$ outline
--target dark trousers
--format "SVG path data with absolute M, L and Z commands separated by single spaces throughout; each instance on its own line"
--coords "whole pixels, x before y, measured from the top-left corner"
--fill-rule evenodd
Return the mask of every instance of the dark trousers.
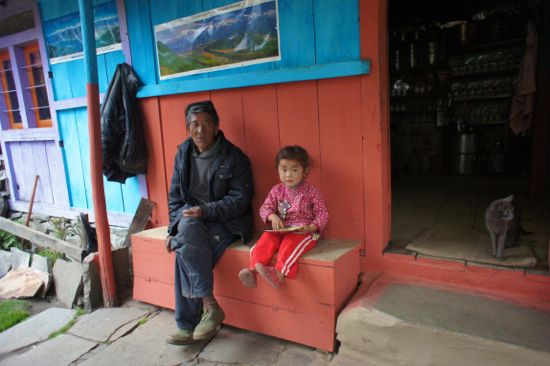
M 175 268 L 175 319 L 178 328 L 192 330 L 196 327 L 200 320 L 202 312 L 202 298 L 212 296 L 213 292 L 213 268 L 228 246 L 239 237 L 230 233 L 222 223 L 206 222 L 201 219 L 183 217 L 178 224 L 178 231 L 171 244 L 176 255 Z

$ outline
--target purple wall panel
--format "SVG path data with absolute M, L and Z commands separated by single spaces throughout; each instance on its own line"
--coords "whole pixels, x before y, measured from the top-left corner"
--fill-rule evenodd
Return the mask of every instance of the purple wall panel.
M 10 142 L 7 146 L 10 151 L 12 159 L 12 172 L 14 180 L 14 186 L 18 193 L 18 199 L 24 201 L 30 201 L 30 192 L 32 188 L 31 176 L 30 171 L 31 165 L 25 161 L 25 157 L 22 152 L 21 143 L 19 142 Z
M 20 189 L 20 197 L 27 201 L 30 201 L 35 177 L 37 174 L 34 162 L 33 155 L 34 154 L 32 142 L 20 142 L 19 145 L 20 155 L 23 162 L 22 166 L 17 166 L 15 171 Z M 37 186 L 37 191 L 34 200 L 37 202 L 42 202 L 43 196 L 42 192 Z M 24 180 L 24 187 L 22 184 L 22 180 Z
M 32 151 L 32 157 L 34 164 L 34 174 L 39 176 L 39 179 L 35 198 L 35 202 L 40 202 L 53 204 L 53 200 L 52 185 L 50 176 L 51 176 L 48 164 L 47 153 L 45 146 L 45 141 L 39 141 L 35 142 L 28 142 Z
M 47 161 L 50 171 L 51 185 L 54 205 L 58 207 L 69 207 L 68 196 L 62 158 L 59 150 L 54 141 L 46 141 L 45 145 L 48 162 Z
M 50 167 L 48 159 L 48 149 L 45 144 L 51 145 L 55 148 L 53 141 L 25 141 L 23 142 L 11 142 L 6 144 L 11 156 L 12 164 L 12 174 L 15 180 L 15 186 L 18 191 L 18 201 L 28 201 L 31 199 L 35 176 L 39 175 L 39 179 L 36 192 L 34 199 L 35 203 L 54 204 L 54 196 L 53 187 L 55 184 L 57 190 L 63 189 L 65 183 L 58 181 L 64 177 L 58 172 L 54 172 L 50 175 Z M 59 201 L 66 202 L 66 198 L 61 197 Z M 57 162 L 56 166 L 61 165 Z M 52 182 L 52 176 L 55 177 Z

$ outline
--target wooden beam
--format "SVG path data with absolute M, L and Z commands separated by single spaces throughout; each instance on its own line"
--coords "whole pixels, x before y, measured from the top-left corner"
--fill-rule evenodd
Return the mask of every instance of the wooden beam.
M 74 246 L 67 242 L 53 237 L 41 232 L 5 218 L 0 217 L 0 230 L 5 231 L 39 246 L 48 248 L 63 253 L 73 259 L 80 261 L 83 252 L 82 248 Z

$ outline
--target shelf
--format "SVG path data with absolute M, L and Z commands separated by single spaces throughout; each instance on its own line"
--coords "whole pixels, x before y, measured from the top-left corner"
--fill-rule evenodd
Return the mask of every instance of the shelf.
M 416 99 L 435 98 L 439 97 L 435 94 L 431 93 L 432 94 L 411 94 L 399 96 L 391 96 L 390 99 L 395 100 L 399 100 Z
M 465 46 L 462 48 L 452 49 L 448 48 L 446 53 L 449 55 L 455 55 L 473 53 L 480 51 L 487 50 L 517 46 L 524 46 L 525 42 L 524 37 L 520 38 L 516 38 L 508 40 L 471 46 L 472 45 Z
M 494 75 L 505 74 L 511 74 L 514 72 L 517 74 L 519 70 L 519 65 L 518 67 L 503 69 L 488 71 L 473 72 L 467 73 L 463 73 L 457 74 L 451 73 L 451 78 L 459 78 L 476 77 L 483 76 L 490 77 Z
M 450 98 L 453 102 L 468 102 L 487 101 L 494 100 L 511 98 L 513 94 L 509 94 L 505 95 L 500 95 L 483 97 L 465 98 L 454 99 Z
M 425 65 L 412 68 L 405 68 L 398 70 L 390 69 L 390 74 L 393 75 L 400 75 L 421 72 L 425 73 L 427 71 L 437 72 L 441 68 L 445 66 L 444 62 L 439 64 L 433 65 Z

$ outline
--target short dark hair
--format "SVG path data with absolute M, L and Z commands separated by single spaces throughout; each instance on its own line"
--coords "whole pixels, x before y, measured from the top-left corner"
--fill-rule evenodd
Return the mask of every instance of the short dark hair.
M 280 150 L 276 156 L 275 161 L 275 167 L 278 168 L 280 161 L 284 159 L 289 160 L 293 160 L 298 161 L 304 170 L 308 168 L 310 164 L 309 155 L 305 149 L 297 145 L 289 146 L 284 147 Z
M 219 118 L 216 110 L 213 103 L 209 100 L 204 100 L 206 101 L 201 101 L 189 104 L 186 108 L 186 127 L 188 128 L 190 123 L 191 115 L 203 112 L 209 114 L 213 118 L 214 126 L 219 126 Z

